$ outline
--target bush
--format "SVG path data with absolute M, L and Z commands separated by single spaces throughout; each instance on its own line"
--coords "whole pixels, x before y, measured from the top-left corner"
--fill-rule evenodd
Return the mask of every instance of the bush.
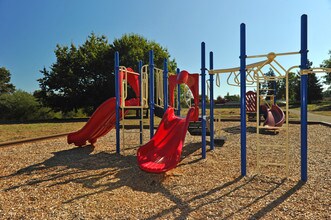
M 21 90 L 17 90 L 17 91 L 11 94 L 4 94 L 0 95 L 0 119 L 5 120 L 11 120 L 24 121 L 35 120 L 50 119 L 54 117 L 55 113 L 49 108 L 42 107 L 33 95 Z

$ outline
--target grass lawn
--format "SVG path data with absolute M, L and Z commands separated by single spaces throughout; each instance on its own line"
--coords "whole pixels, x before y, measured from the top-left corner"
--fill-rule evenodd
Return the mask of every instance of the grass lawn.
M 7 124 L 0 124 L 0 142 L 14 141 L 23 139 L 27 139 L 57 134 L 73 132 L 78 130 L 84 126 L 86 122 L 57 122 L 55 123 L 37 123 Z M 226 118 L 235 119 L 240 119 L 240 108 L 216 108 L 214 114 L 217 119 L 220 115 L 222 119 Z M 331 101 L 327 102 L 323 102 L 316 104 L 308 104 L 308 111 L 314 113 L 324 115 L 331 116 Z M 185 116 L 189 110 L 187 108 L 183 108 L 180 115 Z M 154 123 L 156 127 L 159 124 L 161 119 L 156 116 Z M 290 114 L 290 119 L 296 119 L 300 116 Z M 137 124 L 137 122 L 126 121 L 129 124 Z M 206 109 L 206 114 L 209 115 L 209 109 Z M 149 124 L 148 118 L 145 123 Z M 293 109 L 299 109 L 298 107 Z M 281 108 L 285 109 L 284 107 Z
M 81 128 L 86 122 L 62 122 L 60 123 L 39 123 L 7 124 L 0 124 L 0 142 L 14 141 L 22 139 L 27 139 L 39 137 L 64 133 L 75 131 Z
M 314 104 L 308 104 L 308 112 L 321 115 L 330 116 L 331 116 L 331 101 L 324 101 Z M 300 110 L 300 107 L 296 107 L 292 109 Z

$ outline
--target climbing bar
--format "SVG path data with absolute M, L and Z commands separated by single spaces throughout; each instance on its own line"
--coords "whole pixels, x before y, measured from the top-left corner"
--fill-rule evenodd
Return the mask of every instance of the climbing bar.
M 300 71 L 301 75 L 305 75 L 313 73 L 326 73 L 331 72 L 331 68 L 318 67 L 316 68 L 304 69 Z
M 141 67 L 141 77 L 142 75 L 141 79 L 142 79 L 141 86 L 141 90 L 142 98 L 141 96 L 142 101 L 141 105 L 144 107 L 148 107 L 148 82 L 148 65 L 145 65 Z
M 125 71 L 123 72 L 135 75 L 139 75 L 141 74 L 132 71 L 126 70 L 128 69 L 124 66 L 120 66 L 119 69 L 120 67 L 120 71 Z
M 267 57 L 271 55 L 271 54 L 277 56 L 293 55 L 300 54 L 300 52 L 291 52 L 279 53 L 275 53 L 271 52 L 271 53 L 259 55 L 253 55 L 245 57 L 247 58 L 256 58 Z
M 240 67 L 235 67 L 235 68 L 219 69 L 208 70 L 208 73 L 211 74 L 229 73 L 234 72 L 238 72 L 240 69 Z M 264 60 L 259 62 L 258 62 L 247 65 L 246 64 L 246 69 L 250 69 L 256 67 L 264 66 L 264 65 L 269 63 L 269 60 Z
M 216 76 L 216 79 L 215 83 L 217 87 L 220 87 L 220 76 L 218 73 Z

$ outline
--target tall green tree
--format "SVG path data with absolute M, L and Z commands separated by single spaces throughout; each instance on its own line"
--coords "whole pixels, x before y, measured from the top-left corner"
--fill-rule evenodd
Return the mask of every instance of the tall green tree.
M 331 72 L 328 73 L 323 77 L 325 81 L 324 82 L 327 86 L 328 84 L 328 88 L 327 90 L 331 92 Z M 324 60 L 321 66 L 321 67 L 330 68 L 331 68 L 331 49 L 329 52 L 330 57 L 328 59 Z
M 317 78 L 315 73 L 312 73 L 308 74 L 308 89 L 307 102 L 310 104 L 316 101 L 322 100 L 323 97 L 322 92 L 323 91 L 322 86 L 319 79 Z M 297 79 L 295 79 L 299 82 L 295 84 L 295 93 L 296 93 L 295 97 L 296 101 L 300 101 L 301 99 L 300 87 L 301 79 L 299 75 Z M 311 68 L 313 64 L 313 63 L 309 61 L 308 64 L 308 68 Z
M 267 100 L 269 100 L 271 95 L 275 95 L 276 90 L 277 86 L 277 81 L 272 80 L 268 80 L 263 83 L 261 83 L 261 87 L 260 94 L 263 95 L 268 95 L 267 98 Z M 264 74 L 267 77 L 274 77 L 275 75 L 274 70 L 270 68 L 269 67 L 269 71 Z
M 313 73 L 308 75 L 308 95 L 307 100 L 309 104 L 314 103 L 312 102 L 318 101 L 323 99 L 323 89 L 319 79 L 317 77 L 315 73 Z
M 21 121 L 35 120 L 44 119 L 48 119 L 53 118 L 54 114 L 51 109 L 42 107 L 33 95 L 27 92 L 20 90 L 18 90 L 12 93 L 2 94 L 0 96 L 0 120 L 4 120 L 6 121 L 10 120 Z
M 300 99 L 300 78 L 298 73 L 290 72 L 288 74 L 288 81 L 289 101 L 291 102 L 295 102 L 297 99 L 298 96 Z M 286 79 L 284 78 L 277 83 L 277 91 L 276 98 L 279 100 L 285 100 L 286 96 Z
M 11 76 L 10 71 L 4 67 L 1 67 L 0 70 L 0 95 L 3 94 L 12 93 L 15 91 L 15 87 L 11 82 L 10 84 Z
M 144 64 L 148 64 L 148 50 L 154 49 L 155 66 L 163 69 L 163 62 L 164 58 L 170 58 L 168 51 L 154 41 L 150 41 L 136 34 L 124 35 L 119 39 L 115 39 L 112 44 L 108 43 L 108 39 L 104 36 L 98 36 L 92 33 L 82 45 L 78 46 L 71 44 L 70 47 L 57 45 L 55 52 L 56 58 L 56 62 L 51 66 L 49 70 L 45 68 L 41 71 L 44 77 L 38 80 L 40 85 L 40 90 L 34 94 L 46 105 L 57 111 L 61 111 L 66 112 L 82 108 L 88 113 L 92 112 L 104 101 L 109 98 L 114 96 L 114 55 L 115 51 L 119 51 L 120 55 L 120 64 L 128 67 L 132 67 L 137 71 L 138 60 L 142 60 Z M 170 60 L 169 63 L 170 70 L 174 71 L 176 64 L 174 60 Z

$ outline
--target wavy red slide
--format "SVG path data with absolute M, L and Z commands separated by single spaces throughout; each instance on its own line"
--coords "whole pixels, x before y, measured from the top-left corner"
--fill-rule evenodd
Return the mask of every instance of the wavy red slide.
M 165 113 L 155 134 L 151 140 L 146 144 L 142 146 L 138 149 L 137 156 L 138 164 L 141 169 L 148 172 L 157 173 L 165 172 L 171 169 L 176 167 L 181 157 L 182 149 L 187 131 L 188 127 L 190 121 L 194 119 L 196 108 L 191 108 L 187 114 L 186 118 L 182 118 L 175 116 L 174 112 L 174 108 L 169 107 Z
M 116 98 L 114 97 L 107 100 L 99 106 L 88 121 L 84 126 L 84 127 L 77 131 L 69 134 L 67 138 L 68 145 L 73 143 L 77 146 L 81 146 L 86 145 L 87 140 L 90 144 L 94 144 L 97 140 L 99 138 L 107 134 L 111 129 L 115 127 L 116 119 L 116 114 L 115 110 L 116 106 Z M 139 105 L 139 98 L 134 98 L 125 101 L 126 106 L 134 106 Z M 122 118 L 121 111 L 120 112 L 120 118 Z M 128 112 L 126 110 L 125 114 Z

